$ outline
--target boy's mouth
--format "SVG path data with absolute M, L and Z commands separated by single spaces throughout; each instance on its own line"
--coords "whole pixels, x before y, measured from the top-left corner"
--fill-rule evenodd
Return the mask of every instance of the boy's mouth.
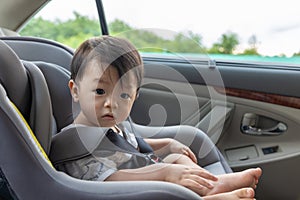
M 103 119 L 108 120 L 114 120 L 114 118 L 113 114 L 109 114 L 111 113 L 107 114 L 106 114 L 102 116 Z

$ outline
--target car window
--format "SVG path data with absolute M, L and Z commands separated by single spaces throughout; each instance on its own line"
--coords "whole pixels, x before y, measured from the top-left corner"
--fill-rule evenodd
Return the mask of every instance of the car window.
M 85 40 L 93 36 L 98 36 L 101 34 L 96 4 L 94 0 L 66 0 L 62 1 L 58 0 L 51 0 L 37 15 L 32 18 L 20 32 L 20 35 L 25 36 L 35 36 L 50 39 L 64 44 L 70 46 L 68 47 L 76 48 Z
M 221 60 L 234 60 L 247 61 L 247 60 L 260 62 L 300 64 L 300 16 L 296 0 L 285 0 L 271 1 L 249 0 L 245 1 L 233 0 L 222 1 L 214 0 L 206 1 L 192 0 L 178 1 L 166 0 L 162 1 L 158 0 L 147 1 L 131 0 L 124 1 L 116 0 L 103 0 L 103 3 L 109 28 L 111 34 L 120 35 L 126 37 L 139 47 L 142 52 L 167 54 L 174 53 L 180 53 L 180 55 L 196 57 L 206 54 L 211 58 Z
M 129 0 L 103 0 L 103 5 L 110 34 L 126 38 L 136 45 L 143 56 L 168 57 L 178 56 L 182 58 L 199 58 L 203 57 L 223 61 L 230 61 L 287 64 L 295 66 L 300 66 L 300 41 L 298 37 L 300 33 L 300 17 L 296 0 L 279 0 L 274 2 L 254 0 L 243 1 L 233 0 L 222 1 L 212 0 L 208 1 L 188 0 L 183 2 L 167 0 L 162 1 L 156 0 L 149 1 Z M 75 48 L 83 41 L 92 36 L 96 36 L 101 34 L 95 0 L 66 0 L 62 1 L 52 0 L 21 30 L 20 35 L 43 37 L 54 40 Z

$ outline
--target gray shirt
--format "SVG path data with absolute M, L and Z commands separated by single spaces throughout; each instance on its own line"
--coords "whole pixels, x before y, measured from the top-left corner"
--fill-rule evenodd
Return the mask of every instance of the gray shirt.
M 66 172 L 68 174 L 73 177 L 86 180 L 99 181 L 103 181 L 112 174 L 117 171 L 119 166 L 131 159 L 132 155 L 127 153 L 121 152 L 115 152 L 107 150 L 103 151 L 97 151 L 90 155 L 80 159 L 74 161 L 70 161 L 60 164 L 56 166 L 57 170 Z M 122 136 L 126 135 L 126 140 L 136 148 L 139 146 L 133 133 L 129 133 L 127 129 L 122 130 L 118 133 Z M 83 126 L 85 125 L 72 124 L 62 129 L 62 131 L 77 126 Z

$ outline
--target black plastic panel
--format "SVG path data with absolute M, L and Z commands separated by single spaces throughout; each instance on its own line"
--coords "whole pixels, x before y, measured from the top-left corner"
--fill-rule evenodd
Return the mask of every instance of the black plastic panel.
M 300 97 L 300 89 L 299 85 L 300 81 L 300 67 L 283 66 L 275 65 L 252 64 L 228 62 L 216 62 L 216 67 L 214 68 L 208 66 L 207 61 L 199 62 L 194 61 L 190 62 L 183 60 L 170 60 L 166 61 L 163 59 L 150 59 L 144 58 L 145 68 L 145 77 L 192 83 L 202 85 L 218 86 L 232 88 L 268 93 L 294 97 Z

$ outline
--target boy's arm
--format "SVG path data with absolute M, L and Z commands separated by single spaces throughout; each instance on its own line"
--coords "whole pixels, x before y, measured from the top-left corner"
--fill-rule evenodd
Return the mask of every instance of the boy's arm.
M 160 181 L 165 181 L 167 175 L 166 173 L 169 166 L 169 164 L 161 163 L 159 163 L 135 169 L 125 169 L 119 170 L 114 173 L 108 177 L 105 181 L 134 181 L 139 180 L 144 181 L 142 180 L 155 181 L 153 180 Z
M 195 168 L 189 167 L 183 165 L 177 164 L 158 163 L 154 164 L 140 168 L 132 169 L 125 169 L 119 170 L 114 173 L 108 177 L 105 181 L 164 181 L 178 184 L 189 188 L 193 190 L 198 193 L 199 192 L 203 192 L 203 190 L 212 189 L 213 185 L 209 181 L 216 181 L 218 177 L 216 177 L 205 170 L 199 168 Z
M 148 138 L 143 139 L 150 145 L 156 154 L 160 156 L 164 156 L 169 154 L 172 153 L 176 153 L 183 154 L 189 157 L 193 162 L 197 163 L 197 159 L 195 155 L 188 146 L 185 145 L 181 143 L 176 140 L 169 138 L 160 138 L 156 139 Z
M 143 140 L 149 144 L 157 155 L 162 155 L 171 153 L 170 149 L 170 145 L 173 139 L 167 138 L 160 138 L 156 139 L 146 138 Z

